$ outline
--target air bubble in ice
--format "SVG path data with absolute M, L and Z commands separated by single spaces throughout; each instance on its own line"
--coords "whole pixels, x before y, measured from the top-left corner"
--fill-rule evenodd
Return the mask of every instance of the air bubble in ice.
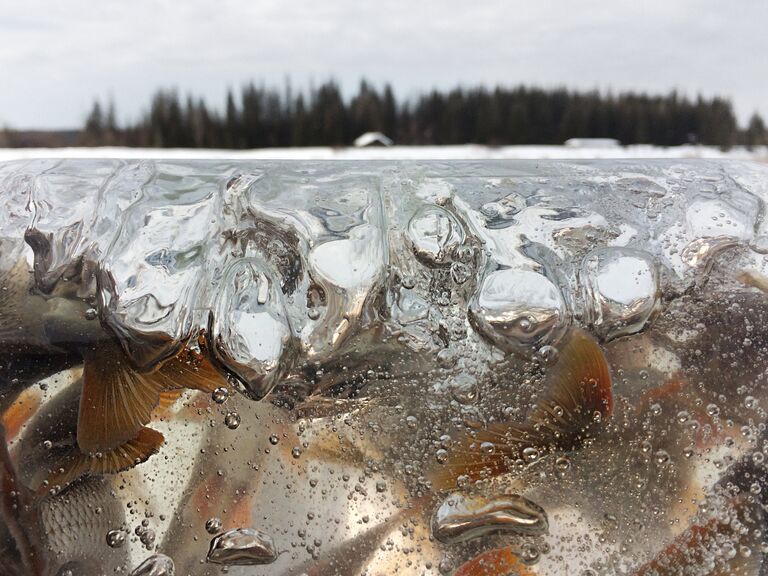
M 211 517 L 206 521 L 205 526 L 206 531 L 211 534 L 216 534 L 221 531 L 222 525 L 222 521 L 217 517 Z
M 548 521 L 546 513 L 540 506 L 528 499 L 518 495 L 511 494 L 489 499 L 479 496 L 467 496 L 460 494 L 452 494 L 443 501 L 434 514 L 432 520 L 432 532 L 436 539 L 447 544 L 453 544 L 492 534 L 504 533 L 530 536 L 546 534 L 548 530 Z
M 408 235 L 411 242 L 415 256 L 427 266 L 440 266 L 446 264 L 452 251 L 464 242 L 464 234 L 460 225 L 449 212 L 437 206 L 430 206 L 421 210 L 413 216 L 408 225 Z
M 117 529 L 111 530 L 106 534 L 106 541 L 109 546 L 113 548 L 121 547 L 125 543 L 126 535 L 125 531 Z
M 545 276 L 533 271 L 505 269 L 491 273 L 483 282 L 478 294 L 473 299 L 469 310 L 471 323 L 482 336 L 501 349 L 507 352 L 518 352 L 529 354 L 543 346 L 557 341 L 567 327 L 570 318 L 565 302 L 558 287 Z
M 143 562 L 132 572 L 130 576 L 174 576 L 175 572 L 175 566 L 173 560 L 169 557 L 163 554 L 156 554 L 149 557 Z
M 291 332 L 277 282 L 265 272 L 263 264 L 253 259 L 243 259 L 236 262 L 225 274 L 215 307 L 210 319 L 208 335 L 211 348 L 217 360 L 235 375 L 247 395 L 253 399 L 262 399 L 275 384 L 282 367 L 286 367 L 284 360 L 291 347 Z
M 241 528 L 228 531 L 212 539 L 207 557 L 207 562 L 226 565 L 256 565 L 273 563 L 277 558 L 278 554 L 271 536 L 252 528 Z
M 716 256 L 724 251 L 737 245 L 738 241 L 732 237 L 722 236 L 723 237 L 705 238 L 700 238 L 692 241 L 684 247 L 680 254 L 681 261 L 691 268 L 701 268 L 706 266 Z
M 229 395 L 229 390 L 225 387 L 217 387 L 212 393 L 212 400 L 218 404 L 222 404 L 228 399 Z
M 608 339 L 637 332 L 643 329 L 651 316 L 659 305 L 659 281 L 657 268 L 650 255 L 642 251 L 625 248 L 610 247 L 595 250 L 586 256 L 582 264 L 581 277 L 585 310 L 585 319 L 601 337 Z
M 468 265 L 461 262 L 454 262 L 450 268 L 451 279 L 457 284 L 463 284 L 471 277 L 472 273 L 472 269 Z
M 239 427 L 241 420 L 239 413 L 235 412 L 229 412 L 225 417 L 225 425 L 229 428 L 234 430 Z
M 479 210 L 486 219 L 486 228 L 493 229 L 505 228 L 514 223 L 514 216 L 526 207 L 526 199 L 516 193 L 512 193 L 495 202 L 490 202 L 483 205 Z
M 322 321 L 303 344 L 310 355 L 315 356 L 324 350 L 340 345 L 358 326 L 358 319 L 365 311 L 365 305 L 375 287 L 384 281 L 385 265 L 385 252 L 380 229 L 370 224 L 363 224 L 349 230 L 347 238 L 329 241 L 316 245 L 309 254 L 309 263 L 316 278 L 324 287 L 327 298 L 327 302 Z

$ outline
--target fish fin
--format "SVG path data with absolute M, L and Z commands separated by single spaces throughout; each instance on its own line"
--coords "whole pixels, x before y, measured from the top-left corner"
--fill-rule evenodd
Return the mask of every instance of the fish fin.
M 0 280 L 0 341 L 16 341 L 25 324 L 21 311 L 17 308 L 27 295 L 31 286 L 31 273 L 24 259 L 20 258 L 13 267 L 4 272 Z
M 736 517 L 721 519 L 713 518 L 701 524 L 692 525 L 652 559 L 633 572 L 633 576 L 665 576 L 691 572 L 692 569 L 709 567 L 716 561 L 714 569 L 710 568 L 706 573 L 712 576 L 753 576 L 759 573 L 764 561 L 760 552 L 760 539 L 756 534 L 760 535 L 765 519 L 761 507 L 749 503 L 747 497 L 735 497 L 726 508 Z M 737 554 L 731 559 L 716 556 L 716 550 L 720 550 L 724 541 L 728 541 L 736 551 L 745 546 L 751 550 L 751 555 Z M 734 528 L 741 525 L 742 529 Z
M 522 576 L 534 576 L 534 573 L 529 570 L 518 558 L 512 551 L 510 547 L 499 548 L 487 550 L 458 567 L 453 576 L 496 576 L 502 574 L 509 574 L 513 573 Z
M 159 404 L 161 392 L 166 388 L 163 379 L 135 371 L 120 347 L 115 343 L 100 343 L 96 349 L 85 358 L 83 373 L 83 388 L 80 402 L 77 432 L 77 444 L 84 454 L 104 453 L 117 448 L 135 438 L 137 434 L 150 420 L 152 410 Z
M 36 413 L 41 404 L 41 396 L 37 389 L 32 388 L 28 388 L 21 392 L 14 402 L 7 408 L 0 418 L 0 422 L 5 430 L 5 441 L 13 440 L 19 433 L 25 425 Z
M 738 281 L 747 286 L 756 288 L 764 293 L 768 293 L 768 277 L 761 273 L 753 270 L 743 270 L 735 277 Z
M 184 348 L 180 353 L 168 360 L 153 374 L 162 385 L 165 390 L 170 390 L 186 388 L 210 393 L 219 387 L 229 387 L 227 381 L 216 369 L 205 354 Z
M 611 381 L 607 362 L 597 342 L 581 330 L 575 329 L 560 354 L 560 360 L 548 375 L 549 389 L 545 397 L 538 402 L 524 423 L 495 423 L 485 426 L 475 422 L 465 422 L 467 430 L 461 433 L 455 445 L 450 449 L 447 461 L 429 475 L 434 489 L 455 489 L 458 476 L 466 476 L 471 480 L 495 476 L 507 471 L 512 460 L 524 459 L 523 449 L 531 447 L 542 453 L 554 449 L 569 451 L 578 447 L 582 441 L 596 433 L 598 424 L 612 413 L 613 403 Z
M 76 451 L 59 461 L 38 491 L 39 495 L 43 494 L 52 487 L 63 487 L 75 480 L 85 475 L 97 475 L 112 474 L 124 471 L 144 462 L 151 456 L 157 453 L 164 442 L 163 434 L 147 427 L 139 430 L 136 437 L 115 448 L 97 455 L 89 455 Z
M 531 428 L 534 436 L 538 436 L 540 443 L 546 442 L 565 450 L 571 450 L 579 445 L 582 440 L 589 437 L 598 423 L 612 414 L 613 408 L 612 385 L 607 361 L 600 347 L 595 340 L 582 330 L 574 329 L 567 343 L 561 351 L 560 360 L 552 369 L 548 377 L 550 387 L 548 395 L 538 403 L 527 419 L 527 427 Z
M 176 390 L 167 390 L 159 393 L 159 403 L 157 408 L 166 410 L 172 407 L 181 396 L 182 396 L 184 392 L 181 388 Z

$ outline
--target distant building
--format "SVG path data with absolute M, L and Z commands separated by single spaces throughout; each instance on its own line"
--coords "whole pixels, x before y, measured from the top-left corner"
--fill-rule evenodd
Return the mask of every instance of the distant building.
M 393 141 L 382 133 L 378 132 L 366 132 L 354 140 L 354 147 L 361 147 L 389 146 L 393 145 Z
M 572 138 L 565 141 L 564 145 L 568 147 L 577 148 L 615 148 L 620 146 L 620 142 L 618 140 L 610 138 Z

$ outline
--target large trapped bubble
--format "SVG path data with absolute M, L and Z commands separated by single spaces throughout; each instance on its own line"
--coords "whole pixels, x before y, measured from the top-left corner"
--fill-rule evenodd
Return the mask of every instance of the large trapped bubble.
M 55 576 L 122 574 L 161 576 L 515 574 L 534 575 L 764 574 L 767 568 L 768 411 L 768 166 L 712 161 L 466 162 L 47 161 L 0 163 L 0 486 L 0 574 Z

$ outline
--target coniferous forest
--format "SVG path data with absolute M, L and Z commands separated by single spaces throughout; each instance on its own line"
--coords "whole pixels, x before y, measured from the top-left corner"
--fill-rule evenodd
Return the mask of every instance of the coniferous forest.
M 368 131 L 380 131 L 400 145 L 436 145 L 473 143 L 492 145 L 538 144 L 561 144 L 569 138 L 615 138 L 623 144 L 645 143 L 658 145 L 703 144 L 726 148 L 736 145 L 756 146 L 768 144 L 768 134 L 762 119 L 755 113 L 746 127 L 739 127 L 731 103 L 722 97 L 687 97 L 675 92 L 667 94 L 581 92 L 564 89 L 544 89 L 521 86 L 512 88 L 458 88 L 448 91 L 434 90 L 409 99 L 398 99 L 389 85 L 379 89 L 364 80 L 354 94 L 345 97 L 336 81 L 329 81 L 308 90 L 294 93 L 289 87 L 278 89 L 250 83 L 237 92 L 228 91 L 224 105 L 218 108 L 193 95 L 182 96 L 175 90 L 158 90 L 143 114 L 136 122 L 120 124 L 114 104 L 95 102 L 76 141 L 85 146 L 114 145 L 152 147 L 255 148 L 301 146 L 349 146 L 357 136 Z

